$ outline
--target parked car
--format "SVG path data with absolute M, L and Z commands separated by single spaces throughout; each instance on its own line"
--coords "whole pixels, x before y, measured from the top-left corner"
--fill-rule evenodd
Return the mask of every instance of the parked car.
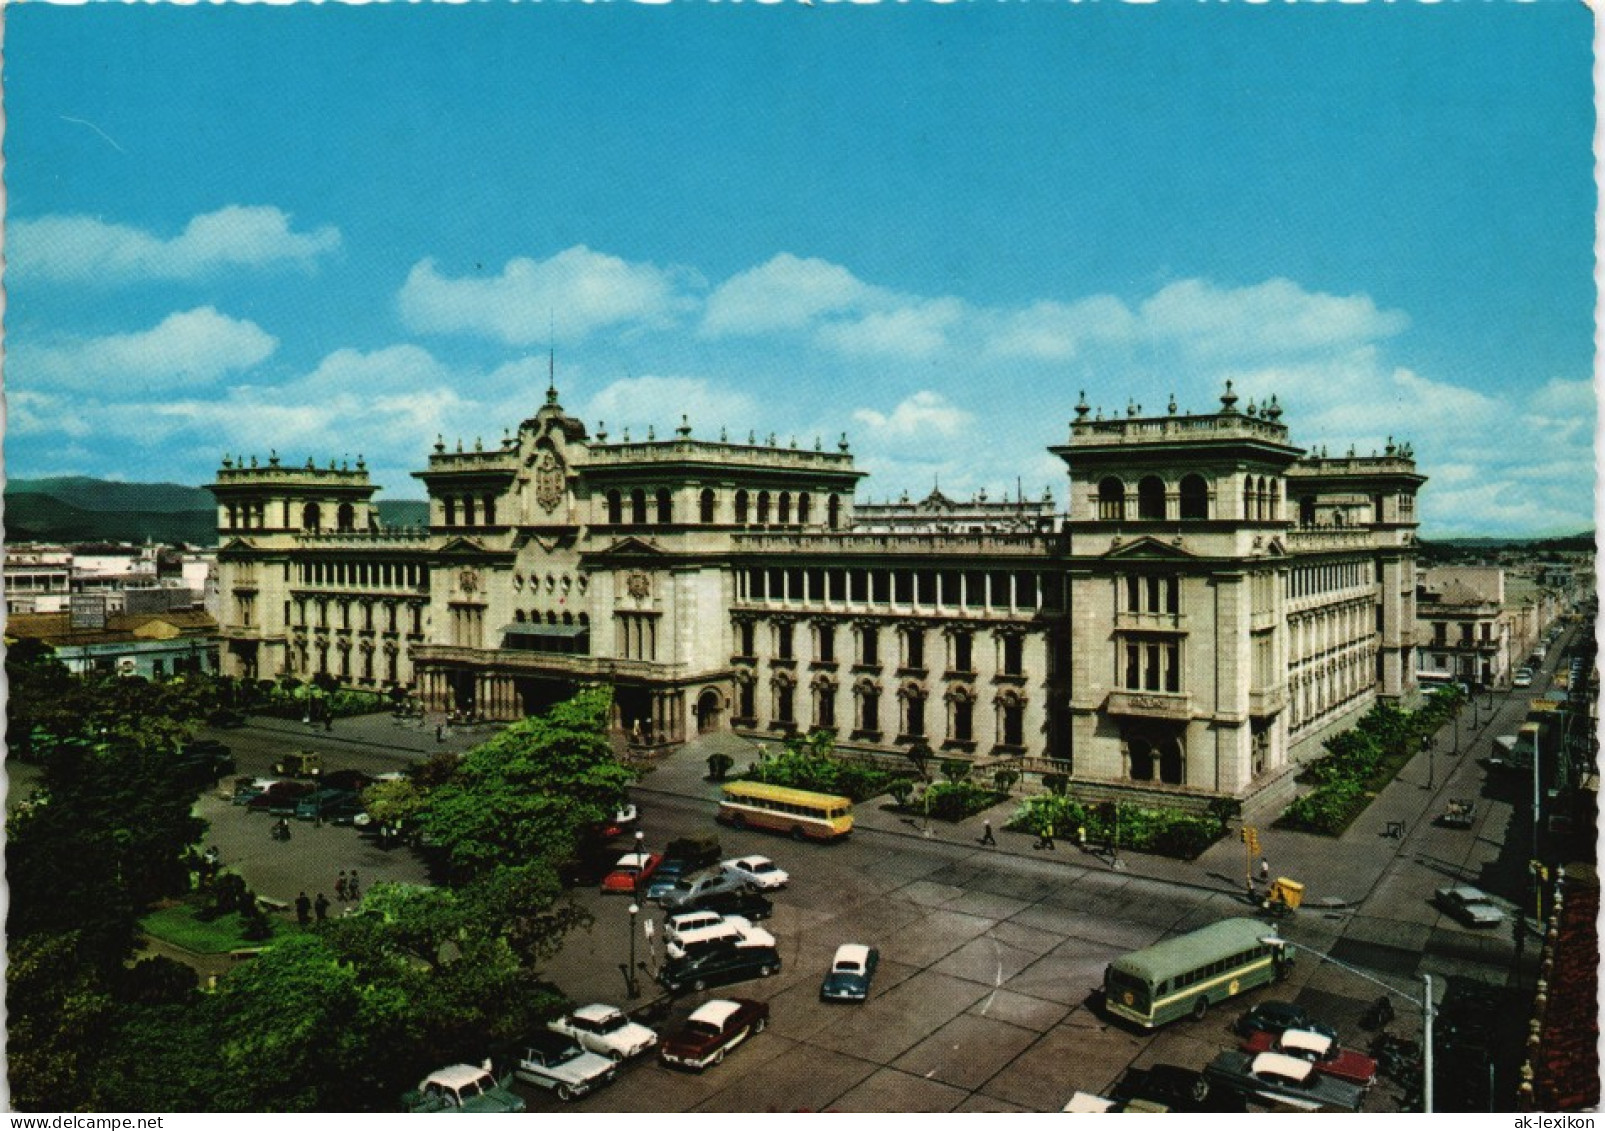
M 1469 927 L 1478 928 L 1496 928 L 1505 921 L 1505 913 L 1492 902 L 1491 897 L 1480 890 L 1466 885 L 1456 885 L 1437 889 L 1435 899 L 1437 906 L 1447 914 Z
M 1527 688 L 1532 686 L 1533 680 L 1533 674 L 1531 670 L 1526 668 L 1522 668 L 1517 671 L 1512 680 L 1512 686 L 1518 688 Z
M 405 1102 L 410 1113 L 464 1112 L 469 1113 L 520 1113 L 526 1110 L 525 1102 L 507 1086 L 507 1081 L 497 1081 L 486 1068 L 463 1064 L 457 1064 L 437 1070 L 425 1078 L 414 1092 L 408 1093 Z
M 589 1093 L 617 1079 L 618 1065 L 614 1060 L 583 1049 L 571 1039 L 557 1032 L 545 1031 L 533 1034 L 514 1074 L 519 1080 L 554 1091 L 559 1099 L 567 1102 Z
M 1451 799 L 1437 819 L 1435 823 L 1442 827 L 1461 829 L 1470 829 L 1474 824 L 1476 808 L 1474 799 Z
M 1111 1091 L 1110 1098 L 1122 1105 L 1121 1110 L 1128 1112 L 1228 1113 L 1245 1111 L 1246 1107 L 1239 1092 L 1215 1086 L 1200 1072 L 1169 1064 L 1158 1064 L 1150 1067 L 1129 1069 Z
M 1317 1032 L 1336 1039 L 1337 1033 L 1332 1027 L 1309 1016 L 1303 1008 L 1288 1002 L 1278 1001 L 1268 1001 L 1257 1004 L 1240 1017 L 1235 1027 L 1237 1033 L 1245 1038 L 1256 1032 L 1279 1034 L 1289 1028 Z
M 1243 1051 L 1253 1053 L 1276 1052 L 1310 1061 L 1319 1072 L 1368 1088 L 1376 1082 L 1377 1060 L 1341 1046 L 1338 1042 L 1323 1034 L 1305 1030 L 1289 1029 L 1278 1035 L 1262 1032 L 1253 1034 L 1242 1045 Z
M 716 922 L 680 930 L 672 937 L 666 935 L 665 952 L 670 960 L 679 959 L 716 947 L 763 947 L 774 948 L 777 944 L 773 935 L 741 918 L 720 916 Z M 697 918 L 710 914 L 706 912 L 692 912 L 692 917 Z
M 742 876 L 720 869 L 707 869 L 683 876 L 668 891 L 658 898 L 665 911 L 673 912 L 690 905 L 701 896 L 714 892 L 751 890 L 750 882 Z
M 244 776 L 235 779 L 233 783 L 232 800 L 233 805 L 246 805 L 255 797 L 277 783 L 279 779 Z
M 278 781 L 247 801 L 247 809 L 252 812 L 265 812 L 277 816 L 293 816 L 300 798 L 313 791 L 315 787 L 310 783 L 287 781 Z
M 830 968 L 826 974 L 820 989 L 820 998 L 824 1001 L 866 1001 L 869 995 L 870 984 L 878 964 L 878 949 L 860 944 L 842 944 L 836 951 Z
M 770 976 L 781 969 L 781 957 L 775 946 L 740 946 L 727 944 L 697 950 L 681 958 L 668 960 L 660 968 L 656 979 L 672 994 L 688 988 L 700 992 L 710 986 Z
M 722 1062 L 726 1053 L 754 1034 L 762 1032 L 767 1025 L 770 1010 L 766 1003 L 742 999 L 708 1001 L 692 1013 L 682 1028 L 665 1039 L 660 1050 L 661 1059 L 666 1064 L 699 1070 Z
M 352 791 L 326 788 L 319 788 L 300 797 L 296 804 L 294 816 L 300 820 L 313 820 L 319 818 L 332 821 L 343 816 L 348 823 L 361 809 L 360 797 Z
M 598 830 L 599 834 L 605 838 L 617 837 L 637 823 L 640 816 L 636 805 L 627 803 L 617 811 L 611 820 L 602 823 Z
M 717 837 L 713 836 L 680 837 L 669 842 L 664 853 L 664 858 L 647 889 L 646 899 L 657 900 L 673 887 L 674 882 L 682 876 L 711 866 L 719 860 L 721 853 L 721 846 Z
M 633 894 L 639 891 L 647 884 L 662 859 L 660 854 L 630 853 L 620 857 L 612 870 L 602 880 L 600 889 L 604 892 L 618 892 Z
M 180 748 L 174 768 L 182 779 L 199 783 L 211 783 L 236 770 L 236 761 L 229 746 L 216 740 L 200 739 L 186 743 Z
M 669 892 L 680 877 L 685 873 L 697 870 L 688 860 L 666 856 L 655 871 L 649 883 L 645 886 L 643 897 L 649 901 L 656 901 Z
M 760 855 L 749 855 L 730 861 L 726 861 L 723 866 L 726 870 L 747 881 L 749 887 L 759 890 L 777 890 L 785 888 L 789 882 L 789 875 L 768 858 Z
M 657 1034 L 647 1026 L 632 1021 L 618 1008 L 610 1005 L 594 1003 L 582 1006 L 548 1023 L 547 1029 L 573 1040 L 589 1051 L 619 1061 L 644 1053 L 657 1044 Z
M 370 775 L 358 770 L 348 768 L 329 772 L 320 776 L 320 785 L 324 788 L 345 790 L 358 793 L 376 783 L 377 779 Z
M 711 910 L 722 914 L 739 916 L 753 923 L 773 916 L 773 903 L 760 892 L 743 890 L 735 891 L 709 892 L 694 898 L 683 906 L 686 910 Z
M 1357 1112 L 1365 1094 L 1364 1088 L 1319 1073 L 1309 1061 L 1275 1052 L 1249 1053 L 1228 1050 L 1218 1055 L 1204 1070 L 1205 1077 L 1214 1085 L 1236 1090 L 1250 1101 L 1275 1107 L 1309 1111 L 1334 1110 Z
M 739 933 L 738 928 L 750 927 L 751 923 L 738 917 L 728 918 L 719 912 L 703 909 L 695 909 L 670 915 L 664 920 L 664 939 L 669 942 L 683 942 L 689 938 L 695 940 L 708 931 L 714 931 L 726 926 L 733 938 Z

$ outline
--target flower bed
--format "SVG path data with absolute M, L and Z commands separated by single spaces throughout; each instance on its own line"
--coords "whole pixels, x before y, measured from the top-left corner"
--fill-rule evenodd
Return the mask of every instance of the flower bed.
M 1089 805 L 1067 796 L 1050 793 L 1027 798 L 1009 821 L 1008 828 L 1040 835 L 1047 832 L 1060 839 L 1075 838 L 1078 829 L 1085 829 L 1088 844 L 1118 844 L 1118 849 L 1193 860 L 1228 831 L 1225 810 L 1201 814 L 1178 809 L 1107 804 Z
M 966 781 L 934 783 L 927 788 L 921 797 L 888 807 L 891 811 L 920 816 L 927 816 L 944 821 L 956 822 L 978 814 L 1006 799 L 1008 795 Z

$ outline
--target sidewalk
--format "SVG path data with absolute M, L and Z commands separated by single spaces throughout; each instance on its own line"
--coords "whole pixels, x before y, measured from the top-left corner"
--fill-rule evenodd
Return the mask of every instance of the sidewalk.
M 1477 791 L 1451 785 L 1455 770 L 1488 755 L 1505 711 L 1525 711 L 1525 699 L 1500 700 L 1492 720 L 1473 728 L 1473 707 L 1462 708 L 1459 756 L 1453 755 L 1454 726 L 1445 727 L 1434 739 L 1432 789 L 1427 790 L 1429 756 L 1425 751 L 1413 757 L 1339 838 L 1263 827 L 1258 831 L 1262 854 L 1270 861 L 1272 877 L 1283 876 L 1303 882 L 1308 906 L 1332 908 L 1353 906 L 1363 899 L 1394 860 L 1410 851 L 1416 832 L 1442 812 L 1449 797 Z M 1247 856 L 1234 832 L 1213 845 L 1193 862 L 1139 853 L 1121 853 L 1117 863 L 1106 855 L 1079 849 L 1072 836 L 1059 838 L 1054 852 L 1032 849 L 1036 836 L 1004 829 L 1020 804 L 1014 797 L 962 822 L 929 821 L 883 810 L 884 797 L 855 807 L 855 825 L 882 833 L 968 846 L 980 851 L 983 822 L 990 819 L 997 843 L 984 851 L 1062 861 L 1067 868 L 1107 871 L 1239 895 L 1245 891 Z M 732 773 L 739 773 L 756 759 L 756 742 L 726 732 L 697 737 L 653 765 L 636 789 L 707 800 L 711 811 L 720 796 L 720 783 L 708 781 L 706 758 L 717 750 L 735 759 Z M 1384 834 L 1394 821 L 1403 826 L 1403 836 L 1396 839 Z

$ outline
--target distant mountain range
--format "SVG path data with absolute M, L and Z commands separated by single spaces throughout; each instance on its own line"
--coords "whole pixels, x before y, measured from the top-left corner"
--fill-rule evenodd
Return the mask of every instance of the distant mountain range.
M 4 535 L 7 542 L 41 541 L 54 542 L 155 542 L 209 546 L 217 544 L 215 499 L 204 489 L 172 483 L 127 483 L 79 477 L 10 480 L 5 485 Z M 387 527 L 423 525 L 427 522 L 427 502 L 420 500 L 379 501 L 380 521 Z

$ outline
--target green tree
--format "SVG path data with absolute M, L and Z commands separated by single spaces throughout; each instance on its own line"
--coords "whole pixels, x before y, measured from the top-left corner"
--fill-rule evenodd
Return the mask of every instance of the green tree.
M 7 1066 L 12 1106 L 18 1110 L 75 1111 L 92 1109 L 91 1087 L 113 1013 L 113 1004 L 105 978 L 96 964 L 86 960 L 80 948 L 82 934 L 71 930 L 11 938 L 8 944 L 7 981 Z
M 431 791 L 418 821 L 425 832 L 446 851 L 459 878 L 468 880 L 501 865 L 546 861 L 554 865 L 575 855 L 586 830 L 610 818 L 625 802 L 625 790 L 638 774 L 617 761 L 606 733 L 611 697 L 608 689 L 589 689 L 554 707 L 544 715 L 515 722 L 487 742 L 467 752 L 452 779 Z

